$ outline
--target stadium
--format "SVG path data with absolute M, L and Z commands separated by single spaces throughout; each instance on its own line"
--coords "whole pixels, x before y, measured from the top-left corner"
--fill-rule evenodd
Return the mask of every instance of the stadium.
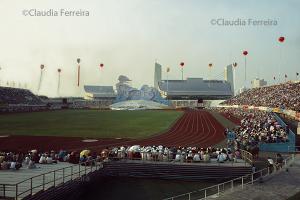
M 49 200 L 144 199 L 149 200 L 250 199 L 291 200 L 300 199 L 300 82 L 298 69 L 283 62 L 295 64 L 294 54 L 289 53 L 294 49 L 294 45 L 285 41 L 288 36 L 294 42 L 298 29 L 285 37 L 274 32 L 262 33 L 264 39 L 254 44 L 253 40 L 246 40 L 234 31 L 227 35 L 224 30 L 211 32 L 211 27 L 206 30 L 200 47 L 195 47 L 199 38 L 194 36 L 196 25 L 189 27 L 187 20 L 177 19 L 177 15 L 187 17 L 179 11 L 187 7 L 191 15 L 198 16 L 198 8 L 208 15 L 207 10 L 196 3 L 180 4 L 174 2 L 174 11 L 165 3 L 150 4 L 142 1 L 138 5 L 129 2 L 118 5 L 101 2 L 106 10 L 94 19 L 105 27 L 96 38 L 88 28 L 89 38 L 85 29 L 80 29 L 79 34 L 84 33 L 84 42 L 80 41 L 81 36 L 74 33 L 77 37 L 67 34 L 61 29 L 62 41 L 54 33 L 51 42 L 38 51 L 30 44 L 28 52 L 18 61 L 11 62 L 11 50 L 9 55 L 2 52 L 0 61 L 0 200 Z M 30 71 L 26 84 L 21 84 L 27 75 L 14 65 L 21 62 L 30 70 L 29 63 L 35 65 L 35 70 Z M 272 51 L 279 59 L 260 55 L 263 50 L 276 46 L 277 50 Z M 78 23 L 83 27 L 89 27 L 93 23 L 78 18 Z M 46 40 L 50 33 L 45 35 L 35 35 L 39 42 Z M 143 16 L 149 11 L 159 14 L 151 18 Z M 269 69 L 254 69 L 258 64 L 267 65 Z M 180 41 L 186 41 L 189 47 L 182 50 Z M 220 47 L 228 54 L 230 58 L 222 56 L 219 51 Z M 210 41 L 215 50 L 212 54 L 206 40 Z M 186 30 L 176 29 L 177 24 L 187 26 Z M 139 30 L 127 30 L 129 23 L 133 29 L 138 23 Z M 54 22 L 36 21 L 40 26 Z M 232 8 L 223 2 L 219 8 Z M 157 17 L 165 26 L 151 20 Z M 160 61 L 152 59 L 154 55 L 163 57 Z M 168 21 L 166 11 L 176 23 Z M 143 35 L 151 42 L 144 45 Z M 227 36 L 231 38 L 229 43 L 224 42 Z M 245 3 L 249 10 L 253 11 L 250 4 Z M 245 28 L 247 33 L 258 34 Z M 62 18 L 54 23 L 66 22 Z M 279 65 L 278 70 L 273 67 L 274 63 Z M 171 28 L 177 31 L 170 35 Z M 218 9 L 214 14 L 224 12 Z M 113 11 L 118 18 L 112 18 Z M 160 42 L 155 43 L 159 34 Z M 172 48 L 165 49 L 170 43 Z M 106 47 L 98 49 L 97 45 Z M 238 5 L 239 10 L 245 8 Z M 195 54 L 202 51 L 201 56 Z M 57 45 L 56 40 L 63 44 Z M 52 68 L 58 64 L 59 68 Z M 71 40 L 72 47 L 68 46 Z

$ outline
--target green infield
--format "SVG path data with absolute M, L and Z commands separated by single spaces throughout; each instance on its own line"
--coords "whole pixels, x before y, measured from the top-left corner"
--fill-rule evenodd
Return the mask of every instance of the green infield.
M 23 113 L 0 115 L 0 135 L 28 135 L 51 136 L 76 136 L 90 138 L 143 138 L 158 133 L 167 129 L 176 119 L 182 115 L 182 112 L 176 111 L 152 111 L 148 110 L 144 111 L 110 111 L 88 110 L 63 110 L 59 111 Z

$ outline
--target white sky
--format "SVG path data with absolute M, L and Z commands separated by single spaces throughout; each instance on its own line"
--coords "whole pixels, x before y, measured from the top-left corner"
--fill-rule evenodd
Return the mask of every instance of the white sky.
M 18 0 L 0 0 L 0 84 L 4 85 L 8 81 L 27 83 L 30 89 L 36 92 L 40 73 L 39 69 L 40 63 L 46 66 L 40 93 L 55 97 L 57 88 L 57 68 L 62 67 L 61 94 L 65 96 L 78 95 L 80 91 L 76 86 L 76 60 L 78 56 L 82 59 L 81 70 L 82 75 L 81 86 L 85 84 L 115 85 L 120 74 L 125 75 L 133 80 L 133 86 L 140 88 L 143 84 L 153 85 L 154 64 L 155 58 L 165 67 L 171 67 L 170 79 L 181 79 L 179 64 L 183 60 L 186 64 L 184 70 L 185 77 L 201 77 L 208 78 L 208 63 L 212 62 L 214 66 L 212 70 L 213 75 L 221 74 L 226 65 L 233 62 L 238 62 L 237 75 L 238 88 L 244 84 L 243 78 L 244 70 L 242 51 L 247 49 L 249 53 L 247 58 L 248 80 L 259 76 L 272 83 L 272 76 L 278 76 L 279 62 L 283 73 L 294 79 L 296 71 L 300 71 L 299 63 L 300 59 L 300 1 L 294 0 L 273 0 L 267 1 L 257 0 L 249 1 L 229 0 L 225 1 L 217 0 L 92 0 L 85 1 L 79 0 Z M 89 11 L 90 17 L 68 17 L 64 16 L 54 17 L 32 17 L 22 15 L 22 11 L 27 9 L 47 10 L 51 9 L 84 10 Z M 221 18 L 228 20 L 234 20 L 238 19 L 277 20 L 278 26 L 217 26 L 211 25 L 210 20 Z M 280 46 L 277 40 L 279 36 L 285 36 L 286 40 L 282 46 L 282 59 L 280 59 Z M 101 72 L 98 67 L 101 62 L 105 65 Z

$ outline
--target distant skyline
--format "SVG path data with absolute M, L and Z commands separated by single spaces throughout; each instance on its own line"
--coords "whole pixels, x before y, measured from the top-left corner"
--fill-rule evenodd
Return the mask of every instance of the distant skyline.
M 40 64 L 46 65 L 40 94 L 56 97 L 58 80 L 57 69 L 62 68 L 61 76 L 60 95 L 69 96 L 83 94 L 83 84 L 100 85 L 115 85 L 119 75 L 127 75 L 132 81 L 132 86 L 140 88 L 144 84 L 153 86 L 155 60 L 161 64 L 163 68 L 162 78 L 166 80 L 166 68 L 170 66 L 169 79 L 181 79 L 180 62 L 185 62 L 184 71 L 184 77 L 198 77 L 209 78 L 208 64 L 212 62 L 213 66 L 211 73 L 213 78 L 224 79 L 223 73 L 225 66 L 234 62 L 238 63 L 236 72 L 237 78 L 237 89 L 244 85 L 244 60 L 243 51 L 247 49 L 247 71 L 248 87 L 253 79 L 257 77 L 265 79 L 270 84 L 274 83 L 273 77 L 278 78 L 279 68 L 281 68 L 281 81 L 284 81 L 284 74 L 288 74 L 288 79 L 296 80 L 296 72 L 300 72 L 299 60 L 300 50 L 300 1 L 294 0 L 278 1 L 257 0 L 249 1 L 229 0 L 225 1 L 215 0 L 93 0 L 86 1 L 74 0 L 29 0 L 25 1 L 11 0 L 1 0 L 0 9 L 0 22 L 1 26 L 0 37 L 0 81 L 1 85 L 14 81 L 17 87 L 19 82 L 26 83 L 33 92 L 37 91 L 40 73 Z M 76 58 L 81 58 L 81 90 L 76 86 L 77 76 Z M 279 43 L 278 39 L 281 35 L 285 37 L 284 43 Z M 104 64 L 103 70 L 99 66 L 100 62 Z

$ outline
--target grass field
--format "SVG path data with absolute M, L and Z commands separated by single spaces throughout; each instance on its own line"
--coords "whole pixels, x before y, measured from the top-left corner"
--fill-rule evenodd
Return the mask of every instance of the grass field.
M 114 138 L 118 137 L 123 138 L 143 138 L 149 136 L 167 129 L 178 117 L 182 115 L 182 112 L 176 111 L 110 111 L 88 110 L 65 110 L 61 111 L 40 112 L 26 113 L 20 113 L 16 114 L 0 115 L 0 135 L 23 135 L 72 136 L 95 138 Z

